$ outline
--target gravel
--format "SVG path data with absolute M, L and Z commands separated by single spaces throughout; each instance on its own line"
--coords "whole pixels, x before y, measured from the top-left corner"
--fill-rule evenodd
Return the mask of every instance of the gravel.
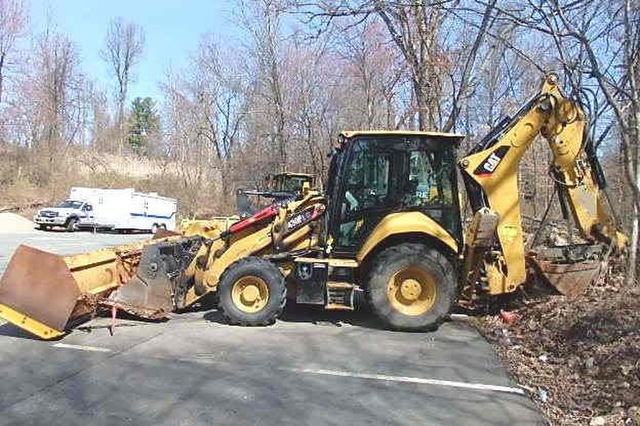
M 32 233 L 36 232 L 34 223 L 30 220 L 20 215 L 13 213 L 9 213 L 5 212 L 0 214 L 0 233 L 6 234 L 11 233 Z

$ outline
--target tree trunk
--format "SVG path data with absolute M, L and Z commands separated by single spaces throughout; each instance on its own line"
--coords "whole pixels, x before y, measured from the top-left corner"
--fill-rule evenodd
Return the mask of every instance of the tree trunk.
M 639 213 L 638 209 L 637 204 L 634 204 L 633 212 L 632 227 L 632 232 L 629 250 L 629 265 L 627 274 L 626 278 L 627 282 L 626 281 L 627 286 L 633 286 L 637 284 L 636 279 L 638 266 L 637 262 L 638 260 L 637 255 L 638 251 L 639 227 Z
M 634 149 L 630 150 L 632 154 L 632 159 L 628 160 L 631 169 L 635 176 L 635 182 L 630 182 L 631 186 L 635 184 L 636 191 L 632 191 L 633 204 L 632 231 L 629 252 L 629 265 L 627 275 L 627 280 L 626 285 L 633 286 L 638 284 L 637 280 L 638 266 L 638 245 L 640 237 L 640 197 L 636 189 L 640 188 L 640 131 L 639 127 L 640 119 L 640 113 L 636 113 L 634 117 L 635 119 L 634 127 L 635 132 L 634 137 L 635 141 L 635 145 Z

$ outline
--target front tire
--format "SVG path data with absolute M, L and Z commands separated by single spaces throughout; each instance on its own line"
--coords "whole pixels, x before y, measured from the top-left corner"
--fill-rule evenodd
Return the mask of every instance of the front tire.
M 373 311 L 386 326 L 395 330 L 416 331 L 435 330 L 446 319 L 458 296 L 458 286 L 455 272 L 449 260 L 441 252 L 421 244 L 407 243 L 387 248 L 375 257 L 369 275 L 366 291 L 366 297 Z
M 73 232 L 77 230 L 77 225 L 78 219 L 74 218 L 69 218 L 66 224 L 66 231 L 69 232 Z
M 278 267 L 269 261 L 256 257 L 247 257 L 236 262 L 229 267 L 221 277 L 218 289 L 219 299 L 219 306 L 227 323 L 245 326 L 255 326 L 272 324 L 282 314 L 286 301 L 286 287 L 284 278 Z

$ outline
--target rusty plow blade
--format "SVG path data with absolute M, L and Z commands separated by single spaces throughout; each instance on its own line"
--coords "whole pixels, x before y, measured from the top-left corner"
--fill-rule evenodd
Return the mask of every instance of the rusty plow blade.
M 22 245 L 16 251 L 10 261 L 4 274 L 0 280 L 0 317 L 13 324 L 43 339 L 51 339 L 61 336 L 71 327 L 94 314 L 101 300 L 133 276 L 140 258 L 141 247 L 129 246 L 64 257 Z
M 561 293 L 570 297 L 576 297 L 583 293 L 588 286 L 597 281 L 603 268 L 603 260 L 607 247 L 602 245 L 579 244 L 575 245 L 547 248 L 529 254 L 528 259 L 545 281 Z

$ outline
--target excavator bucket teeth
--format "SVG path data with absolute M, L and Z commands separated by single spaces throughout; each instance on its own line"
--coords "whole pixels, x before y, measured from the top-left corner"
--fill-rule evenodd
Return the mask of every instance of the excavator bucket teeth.
M 16 251 L 10 261 L 4 274 L 0 280 L 0 316 L 12 323 L 42 338 L 48 339 L 61 335 L 81 293 L 79 287 L 62 257 L 33 248 L 21 244 Z
M 584 292 L 586 288 L 599 278 L 602 268 L 602 260 L 605 249 L 602 245 L 592 245 L 582 244 L 557 248 L 548 248 L 529 256 L 529 258 L 537 272 L 551 285 L 562 294 L 572 297 L 578 296 Z

